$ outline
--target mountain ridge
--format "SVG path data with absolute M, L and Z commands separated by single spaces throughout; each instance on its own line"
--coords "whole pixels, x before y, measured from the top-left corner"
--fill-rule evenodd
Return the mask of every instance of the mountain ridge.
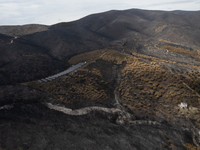
M 3 44 L 2 46 L 12 50 L 12 46 L 16 50 L 24 51 L 22 55 L 27 55 L 26 49 L 23 49 L 28 45 L 34 45 L 39 48 L 48 50 L 48 54 L 51 59 L 57 59 L 58 61 L 62 61 L 68 59 L 74 55 L 85 52 L 97 49 L 114 46 L 122 46 L 131 40 L 143 47 L 142 40 L 146 40 L 153 45 L 158 44 L 160 40 L 178 44 L 180 45 L 190 47 L 195 51 L 199 50 L 200 44 L 199 38 L 200 29 L 198 20 L 195 20 L 200 16 L 200 12 L 173 11 L 169 12 L 163 11 L 156 11 L 133 9 L 130 10 L 118 11 L 117 10 L 100 13 L 87 16 L 78 20 L 66 23 L 59 23 L 51 26 L 39 25 L 31 25 L 8 27 L 0 26 L 0 33 L 15 36 L 19 36 L 19 38 L 14 40 L 14 44 Z M 17 58 L 16 57 L 10 60 L 13 64 Z M 34 52 L 38 50 L 33 50 L 29 55 Z M 8 61 L 0 62 L 3 63 L 8 63 Z M 19 50 L 19 43 L 21 48 Z M 23 57 L 18 55 L 21 59 Z M 13 80 L 10 82 L 17 82 Z

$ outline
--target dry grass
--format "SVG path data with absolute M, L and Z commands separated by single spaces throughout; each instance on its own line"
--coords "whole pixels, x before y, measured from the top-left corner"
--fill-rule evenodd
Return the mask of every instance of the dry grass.
M 189 143 L 186 143 L 185 146 L 186 149 L 189 150 L 200 150 L 200 147 L 197 147 Z
M 156 47 L 161 49 L 165 49 L 169 51 L 170 52 L 175 52 L 180 53 L 191 56 L 196 58 L 200 58 L 200 57 L 197 52 L 193 51 L 188 50 L 190 49 L 185 49 L 180 47 L 176 47 L 167 45 L 157 45 Z
M 154 65 L 154 63 L 163 62 L 172 64 L 176 64 L 181 66 L 188 67 L 196 69 L 200 69 L 200 67 L 198 66 L 186 64 L 180 63 L 176 63 L 178 62 L 168 60 L 162 59 L 155 57 L 146 55 L 133 52 L 132 51 L 132 55 L 138 57 L 145 58 L 151 60 L 152 62 L 153 60 L 152 65 Z
M 92 70 L 86 69 L 79 69 L 79 71 L 83 72 L 88 73 L 99 76 L 100 77 L 102 77 L 101 72 L 101 71 L 95 68 L 90 69 Z
M 30 84 L 31 86 L 51 94 L 59 101 L 66 103 L 93 101 L 98 101 L 100 102 L 105 101 L 110 98 L 113 93 L 113 88 L 106 82 L 109 70 L 104 71 L 106 66 L 100 66 L 104 60 L 106 64 L 115 65 L 121 65 L 123 61 L 127 63 L 121 73 L 121 79 L 118 85 L 121 100 L 123 101 L 126 107 L 133 111 L 137 110 L 155 114 L 159 111 L 170 116 L 176 116 L 189 117 L 197 120 L 198 112 L 193 113 L 191 110 L 188 115 L 176 109 L 178 103 L 185 102 L 191 107 L 200 108 L 200 98 L 182 83 L 185 83 L 198 93 L 200 92 L 199 84 L 200 86 L 200 73 L 196 71 L 188 72 L 184 74 L 175 73 L 171 73 L 161 68 L 158 61 L 165 61 L 160 59 L 140 54 L 134 53 L 132 54 L 136 56 L 126 55 L 114 50 L 104 50 L 106 51 L 99 50 L 79 55 L 72 58 L 70 63 L 77 63 L 80 61 L 99 59 L 100 61 L 93 62 L 92 65 L 84 69 L 80 69 L 75 73 L 64 79 L 63 77 L 57 79 L 52 82 L 44 83 L 40 84 L 36 82 Z M 141 58 L 147 58 L 154 61 L 148 63 L 143 61 Z M 89 58 L 94 54 L 94 58 Z M 101 62 L 97 66 L 97 62 Z
M 109 90 L 109 86 L 107 82 L 103 80 L 100 71 L 95 68 L 91 68 L 93 69 L 81 69 L 72 75 L 68 75 L 67 77 L 61 77 L 54 80 L 50 82 L 44 83 L 44 82 L 40 84 L 37 81 L 26 83 L 30 86 L 43 91 L 47 93 L 52 95 L 57 101 L 68 104 L 71 104 L 79 102 L 90 101 L 97 101 L 101 102 L 105 100 L 110 97 Z
M 77 55 L 68 60 L 69 63 L 73 65 L 81 62 L 90 62 L 94 61 L 98 59 L 102 59 L 116 64 L 118 65 L 122 63 L 127 56 L 125 55 L 124 54 L 112 49 L 102 49 L 100 50 L 96 50 Z
M 117 51 L 113 50 L 110 50 L 106 52 L 107 53 L 100 58 L 106 61 L 111 62 L 118 65 L 122 64 L 123 61 L 125 61 L 125 59 L 127 56 Z
M 159 33 L 163 31 L 167 26 L 168 25 L 163 25 L 155 29 L 155 32 Z
M 184 77 L 184 78 L 179 75 L 179 73 L 171 73 L 164 70 L 155 62 L 151 62 L 150 64 L 144 62 L 138 58 L 131 56 L 133 57 L 127 57 L 126 60 L 128 62 L 126 66 L 122 71 L 122 78 L 119 84 L 119 90 L 121 97 L 125 102 L 127 107 L 134 111 L 137 110 L 142 111 L 145 109 L 147 109 L 149 113 L 156 113 L 156 111 L 161 110 L 167 115 L 178 116 L 179 114 L 177 110 L 174 110 L 174 107 L 178 107 L 176 106 L 183 101 L 194 107 L 200 108 L 199 98 L 193 93 L 185 86 L 184 86 L 183 82 L 188 79 Z M 199 76 L 199 72 L 193 72 L 192 75 L 188 75 L 191 80 L 198 84 L 200 82 L 196 82 Z M 190 111 L 189 117 L 194 119 L 198 116 L 197 112 L 193 113 Z M 183 117 L 186 117 L 185 113 Z M 192 78 L 197 78 L 195 79 Z

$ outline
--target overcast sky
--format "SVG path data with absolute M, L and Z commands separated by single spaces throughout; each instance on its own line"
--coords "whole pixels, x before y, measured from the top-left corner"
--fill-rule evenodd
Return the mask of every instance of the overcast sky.
M 135 8 L 153 10 L 168 10 L 166 11 L 175 10 L 200 10 L 200 0 L 0 0 L 0 25 L 16 25 L 31 24 L 33 23 L 51 25 L 60 22 L 66 22 L 76 20 L 90 14 L 95 13 L 102 12 L 110 10 L 121 10 Z

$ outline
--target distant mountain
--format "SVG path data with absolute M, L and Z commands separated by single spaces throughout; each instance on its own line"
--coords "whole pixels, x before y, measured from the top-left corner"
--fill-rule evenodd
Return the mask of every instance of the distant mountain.
M 28 24 L 30 25 L 14 26 L 0 26 L 0 33 L 12 36 L 21 36 L 29 34 L 32 34 L 36 32 L 41 32 L 47 30 L 48 30 L 48 26 L 44 25 L 32 24 Z

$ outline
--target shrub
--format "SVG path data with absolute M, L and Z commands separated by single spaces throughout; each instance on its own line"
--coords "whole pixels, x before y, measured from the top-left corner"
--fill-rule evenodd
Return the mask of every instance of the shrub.
M 150 90 L 150 94 L 153 95 L 154 94 L 154 90 Z
M 162 96 L 162 93 L 157 91 L 156 91 L 154 95 L 158 98 Z
M 197 147 L 189 143 L 186 143 L 185 146 L 186 149 L 189 150 L 200 150 L 200 147 Z

